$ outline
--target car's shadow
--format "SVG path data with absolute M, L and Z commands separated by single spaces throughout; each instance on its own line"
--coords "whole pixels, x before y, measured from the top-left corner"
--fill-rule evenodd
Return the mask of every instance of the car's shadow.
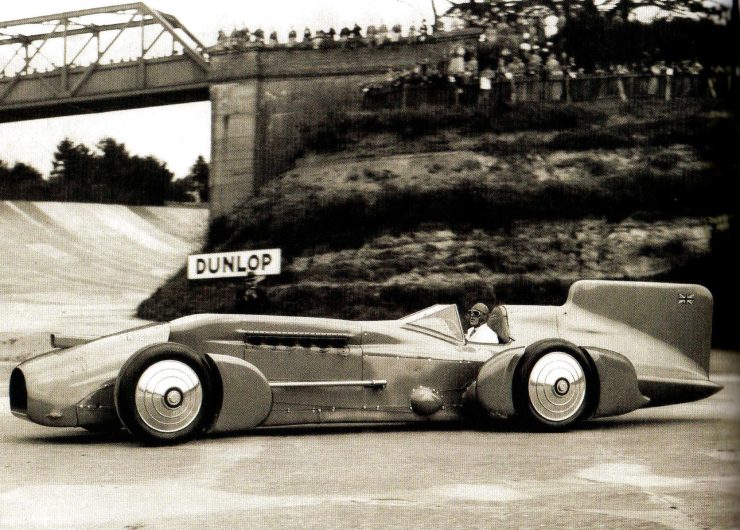
M 336 435 L 417 432 L 472 432 L 533 435 L 548 436 L 548 432 L 529 428 L 515 421 L 490 419 L 482 423 L 458 422 L 429 422 L 409 424 L 398 423 L 378 424 L 333 424 L 269 427 L 225 433 L 214 433 L 203 436 L 199 440 L 226 440 L 241 437 L 263 438 L 270 437 L 328 436 Z M 113 432 L 89 432 L 82 430 L 69 431 L 40 436 L 16 437 L 18 441 L 35 444 L 66 445 L 96 445 L 100 444 L 113 445 L 117 444 L 140 445 L 126 430 L 121 429 Z M 694 425 L 714 421 L 709 419 L 675 417 L 671 418 L 603 418 L 582 423 L 568 432 L 574 433 L 597 430 L 616 431 L 641 427 Z

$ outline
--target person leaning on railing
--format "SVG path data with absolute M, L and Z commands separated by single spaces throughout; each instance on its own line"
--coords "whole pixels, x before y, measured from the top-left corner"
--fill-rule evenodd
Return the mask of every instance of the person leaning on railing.
M 564 77 L 562 68 L 554 53 L 550 53 L 545 64 L 545 68 L 548 86 L 548 99 L 555 101 L 560 101 L 563 97 L 563 79 Z

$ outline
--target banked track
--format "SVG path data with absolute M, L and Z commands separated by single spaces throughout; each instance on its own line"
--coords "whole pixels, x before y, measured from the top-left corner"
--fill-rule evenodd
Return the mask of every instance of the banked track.
M 204 208 L 164 207 L 134 207 L 100 204 L 0 201 L 0 334 L 39 332 L 51 332 L 95 336 L 120 330 L 140 322 L 133 316 L 137 305 L 183 265 L 188 254 L 199 248 L 207 226 L 208 210 Z

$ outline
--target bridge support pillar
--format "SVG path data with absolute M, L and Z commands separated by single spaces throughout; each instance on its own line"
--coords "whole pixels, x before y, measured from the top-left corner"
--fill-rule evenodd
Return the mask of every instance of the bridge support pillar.
M 237 205 L 254 195 L 258 182 L 258 122 L 260 81 L 253 79 L 211 85 L 210 92 L 212 115 L 212 127 L 210 175 L 210 191 L 211 219 L 227 214 Z

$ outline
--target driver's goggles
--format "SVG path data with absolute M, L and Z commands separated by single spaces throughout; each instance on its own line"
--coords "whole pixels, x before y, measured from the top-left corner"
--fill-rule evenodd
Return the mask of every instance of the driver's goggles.
M 473 317 L 479 317 L 483 314 L 478 310 L 469 310 L 467 313 L 468 316 Z

